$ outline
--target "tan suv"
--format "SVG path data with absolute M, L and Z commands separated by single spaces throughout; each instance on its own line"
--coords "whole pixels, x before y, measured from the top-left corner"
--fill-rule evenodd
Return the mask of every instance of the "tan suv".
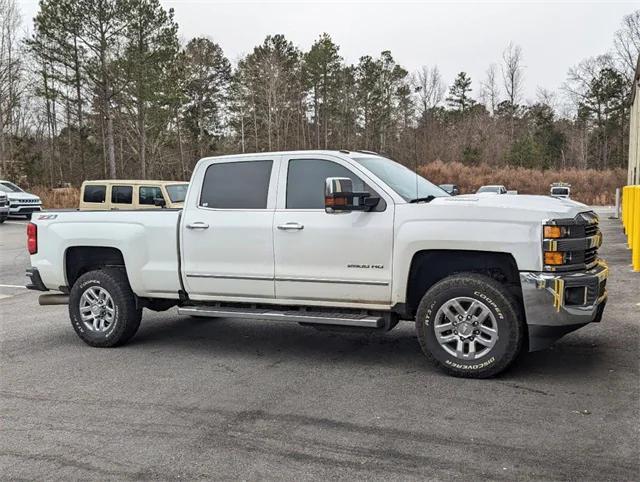
M 82 183 L 79 210 L 121 210 L 165 208 L 182 208 L 189 183 L 184 182 L 170 181 L 124 180 L 95 180 Z

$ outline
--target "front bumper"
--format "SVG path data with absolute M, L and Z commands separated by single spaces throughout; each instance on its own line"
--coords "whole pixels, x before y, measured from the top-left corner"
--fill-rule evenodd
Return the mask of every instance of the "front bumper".
M 4 217 L 8 216 L 9 212 L 9 208 L 8 205 L 3 205 L 5 206 L 0 206 L 0 217 Z
M 608 267 L 604 261 L 599 260 L 595 267 L 585 271 L 560 273 L 526 272 L 519 273 L 529 334 L 529 350 L 534 351 L 546 348 L 563 335 L 592 322 L 600 322 L 607 299 L 606 283 L 608 275 Z
M 11 204 L 9 208 L 9 215 L 23 215 L 30 214 L 34 212 L 38 212 L 41 211 L 41 204 Z

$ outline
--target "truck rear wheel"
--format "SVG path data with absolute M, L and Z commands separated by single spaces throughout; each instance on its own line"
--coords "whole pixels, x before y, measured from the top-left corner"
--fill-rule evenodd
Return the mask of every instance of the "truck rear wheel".
M 508 367 L 521 351 L 525 335 L 524 323 L 519 317 L 516 301 L 506 287 L 488 276 L 472 273 L 462 273 L 445 278 L 431 287 L 422 298 L 416 317 L 417 336 L 423 351 L 434 364 L 450 375 L 471 378 L 487 378 L 497 375 Z
M 138 329 L 141 321 L 142 309 L 136 307 L 135 297 L 130 287 L 126 274 L 123 269 L 111 268 L 109 269 L 91 271 L 79 277 L 72 287 L 69 298 L 69 312 L 72 325 L 78 336 L 87 344 L 94 347 L 113 347 L 124 344 L 134 336 Z

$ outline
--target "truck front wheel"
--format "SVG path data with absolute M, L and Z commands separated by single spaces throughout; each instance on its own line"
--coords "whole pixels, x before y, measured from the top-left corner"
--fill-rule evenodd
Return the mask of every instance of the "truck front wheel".
M 69 311 L 72 325 L 78 336 L 87 344 L 94 347 L 114 347 L 125 343 L 134 336 L 140 325 L 142 309 L 136 307 L 135 297 L 130 286 L 124 269 L 110 268 L 106 269 L 91 271 L 80 276 L 74 284 L 70 292 L 69 301 Z
M 518 355 L 522 348 L 525 334 L 524 323 L 519 316 L 516 301 L 504 285 L 485 275 L 473 273 L 463 273 L 450 276 L 433 285 L 424 295 L 417 310 L 416 321 L 417 336 L 423 351 L 434 364 L 450 375 L 471 378 L 486 378 L 494 376 L 506 369 Z

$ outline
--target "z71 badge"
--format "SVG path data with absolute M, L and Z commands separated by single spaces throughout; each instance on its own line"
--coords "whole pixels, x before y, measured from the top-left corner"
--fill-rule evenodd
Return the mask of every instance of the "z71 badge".
M 347 264 L 347 268 L 352 268 L 371 269 L 384 269 L 384 266 L 379 264 Z

